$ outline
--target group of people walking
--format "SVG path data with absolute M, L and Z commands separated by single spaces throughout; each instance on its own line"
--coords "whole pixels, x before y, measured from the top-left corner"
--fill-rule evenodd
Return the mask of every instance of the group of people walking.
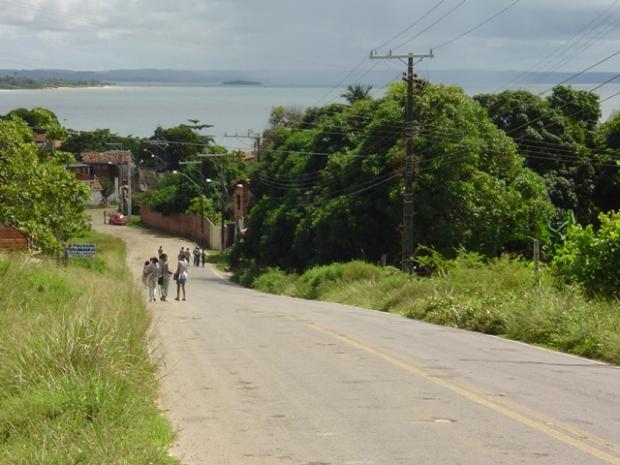
M 164 251 L 161 245 L 158 250 L 158 257 L 152 257 L 144 263 L 142 278 L 145 287 L 148 288 L 149 302 L 153 302 L 157 300 L 158 292 L 161 301 L 167 301 L 169 288 L 171 279 L 176 281 L 176 295 L 175 300 L 180 301 L 182 293 L 182 300 L 186 301 L 186 285 L 188 278 L 188 268 L 193 254 L 195 266 L 205 265 L 207 256 L 206 251 L 197 246 L 191 251 L 183 247 L 179 251 L 176 271 L 172 272 L 168 260 L 168 256 Z

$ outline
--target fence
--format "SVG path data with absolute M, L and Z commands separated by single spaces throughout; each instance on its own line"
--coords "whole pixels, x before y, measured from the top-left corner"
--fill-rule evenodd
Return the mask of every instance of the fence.
M 152 211 L 146 203 L 140 204 L 140 214 L 142 222 L 151 227 L 168 233 L 190 239 L 204 247 L 215 250 L 221 250 L 221 228 L 206 217 L 201 219 L 201 215 L 183 214 L 177 214 L 165 215 L 158 212 Z M 229 247 L 232 243 L 234 232 L 234 225 L 228 224 L 225 228 L 225 245 Z

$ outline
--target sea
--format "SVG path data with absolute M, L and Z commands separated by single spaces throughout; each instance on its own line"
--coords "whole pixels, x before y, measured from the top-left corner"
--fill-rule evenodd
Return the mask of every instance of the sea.
M 232 149 L 250 150 L 252 140 L 244 137 L 249 131 L 260 132 L 267 127 L 272 108 L 276 106 L 296 107 L 300 109 L 335 102 L 343 102 L 341 95 L 345 89 L 324 87 L 212 86 L 207 87 L 181 86 L 117 85 L 105 87 L 83 88 L 66 88 L 35 90 L 0 90 L 0 115 L 17 108 L 43 107 L 53 111 L 66 128 L 86 131 L 104 127 L 122 136 L 150 137 L 157 126 L 172 127 L 194 119 L 214 126 L 204 130 L 203 134 L 212 135 L 217 143 Z M 602 102 L 602 120 L 607 119 L 620 105 L 620 96 Z M 605 85 L 596 91 L 604 99 L 620 91 L 620 85 Z M 502 90 L 498 88 L 464 88 L 469 95 Z M 527 88 L 536 93 L 544 91 L 547 87 L 540 85 Z M 590 89 L 596 86 L 576 85 L 577 89 Z M 379 97 L 385 89 L 376 89 L 373 94 Z

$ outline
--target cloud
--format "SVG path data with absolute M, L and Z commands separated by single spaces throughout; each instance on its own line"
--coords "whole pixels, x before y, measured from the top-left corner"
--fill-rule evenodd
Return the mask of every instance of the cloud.
M 15 61 L 51 68 L 100 69 L 126 67 L 139 68 L 144 67 L 198 69 L 279 69 L 286 70 L 349 69 L 373 48 L 396 34 L 435 4 L 437 0 L 277 0 L 105 0 L 0 0 L 0 67 L 15 67 Z M 524 68 L 538 61 L 557 46 L 570 41 L 581 28 L 611 5 L 611 0 L 566 0 L 559 4 L 557 0 L 539 0 L 535 3 L 524 0 L 489 24 L 440 51 L 428 66 L 438 68 L 456 68 L 479 67 L 494 69 Z M 407 45 L 402 50 L 423 52 L 473 26 L 510 3 L 510 0 L 469 0 L 452 15 L 441 19 L 459 0 L 447 0 L 423 22 L 399 39 L 403 41 L 440 19 L 436 25 Z M 620 5 L 603 18 L 600 36 L 570 65 L 577 69 L 595 61 L 614 47 L 619 36 L 612 22 L 620 22 Z M 380 63 L 376 66 L 382 69 L 396 64 Z

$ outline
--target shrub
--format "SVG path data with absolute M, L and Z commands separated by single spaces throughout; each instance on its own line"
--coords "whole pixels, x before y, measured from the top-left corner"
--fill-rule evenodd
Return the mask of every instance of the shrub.
M 600 227 L 596 232 L 591 224 L 584 228 L 579 225 L 574 225 L 569 228 L 564 245 L 558 250 L 553 262 L 553 266 L 557 274 L 566 281 L 579 283 L 583 285 L 587 292 L 592 295 L 620 296 L 620 212 L 612 212 L 599 215 Z
M 281 270 L 276 268 L 271 268 L 256 278 L 253 282 L 252 287 L 263 292 L 274 294 L 292 294 L 294 291 L 296 275 L 288 274 Z

